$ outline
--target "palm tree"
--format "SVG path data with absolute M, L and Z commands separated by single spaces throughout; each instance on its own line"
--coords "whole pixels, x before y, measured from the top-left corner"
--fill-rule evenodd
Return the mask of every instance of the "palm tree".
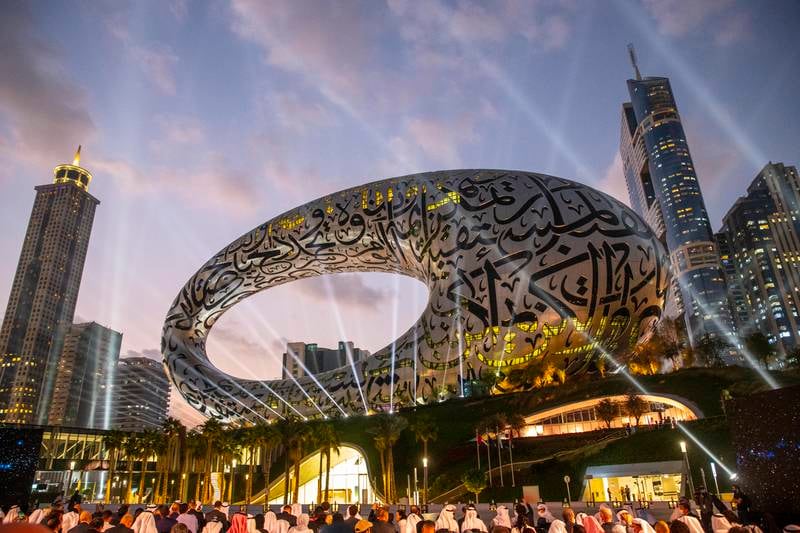
M 393 448 L 399 439 L 402 432 L 408 425 L 407 420 L 401 416 L 389 414 L 381 414 L 376 417 L 374 425 L 370 432 L 374 435 L 375 445 L 382 457 L 382 467 L 384 470 L 384 486 L 385 496 L 389 502 L 395 502 L 395 483 L 393 453 Z
M 745 346 L 752 356 L 753 356 L 760 362 L 761 362 L 765 369 L 769 369 L 769 361 L 774 357 L 775 351 L 768 338 L 762 333 L 757 331 L 745 337 Z
M 105 503 L 111 503 L 111 487 L 119 456 L 119 452 L 123 447 L 125 440 L 125 433 L 118 430 L 110 430 L 103 438 L 103 445 L 108 454 L 107 459 L 109 463 L 108 470 L 108 478 L 106 482 L 105 499 Z
M 309 440 L 311 435 L 308 423 L 287 419 L 282 421 L 276 426 L 280 434 L 280 441 L 283 446 L 285 455 L 284 472 L 285 477 L 284 490 L 284 504 L 288 503 L 290 487 L 290 465 L 293 465 L 294 477 L 294 483 L 292 493 L 293 501 L 296 502 L 299 497 L 299 480 L 300 466 L 303 456 L 303 447 Z
M 156 492 L 163 501 L 167 501 L 167 493 L 170 474 L 174 472 L 176 463 L 180 465 L 183 461 L 183 455 L 185 451 L 185 443 L 186 429 L 181 422 L 174 418 L 169 417 L 163 421 L 161 428 L 166 446 L 166 452 L 159 462 L 159 467 L 158 489 Z
M 438 436 L 438 427 L 434 418 L 427 413 L 424 413 L 415 418 L 409 425 L 409 429 L 413 432 L 417 442 L 422 442 L 423 446 L 423 458 L 428 458 L 428 442 L 437 440 Z
M 217 449 L 218 443 L 224 430 L 224 428 L 220 422 L 213 418 L 208 418 L 201 427 L 201 433 L 202 437 L 205 442 L 205 450 L 202 501 L 209 501 L 212 494 L 211 480 L 212 460 Z
M 140 442 L 141 438 L 139 434 L 135 433 L 130 433 L 126 438 L 123 447 L 125 453 L 127 470 L 127 475 L 125 501 L 127 503 L 132 503 L 133 467 L 135 459 L 139 454 Z
M 256 425 L 252 428 L 251 436 L 253 440 L 253 444 L 259 448 L 261 453 L 262 468 L 262 472 L 264 476 L 264 485 L 265 503 L 269 503 L 269 483 L 271 466 L 275 447 L 280 443 L 281 435 L 278 429 L 274 425 L 261 423 Z
M 206 456 L 207 447 L 208 443 L 200 431 L 193 429 L 188 433 L 186 450 L 190 459 L 190 470 L 199 473 L 201 469 L 198 465 L 202 465 L 202 471 L 205 472 L 205 465 L 204 460 Z M 201 476 L 198 474 L 195 484 L 195 492 L 194 499 L 197 501 L 201 500 L 200 488 L 205 484 L 201 484 Z
M 300 467 L 304 454 L 304 446 L 311 441 L 312 436 L 311 427 L 307 424 L 300 423 L 291 442 L 292 446 L 294 462 L 294 475 L 293 502 L 297 503 L 299 501 Z
M 326 465 L 325 480 L 325 486 L 324 495 L 322 501 L 328 501 L 330 476 L 331 464 L 330 466 L 331 453 L 335 452 L 338 456 L 341 444 L 340 435 L 335 425 L 330 422 L 322 424 L 316 436 L 318 445 L 322 448 L 322 452 L 325 458 Z M 320 458 L 320 465 L 322 461 Z
M 140 478 L 139 486 L 137 490 L 137 495 L 138 503 L 143 503 L 144 490 L 146 479 L 146 475 L 148 460 L 151 456 L 156 455 L 163 452 L 165 445 L 160 433 L 156 430 L 147 430 L 140 434 L 138 450 L 141 461 Z

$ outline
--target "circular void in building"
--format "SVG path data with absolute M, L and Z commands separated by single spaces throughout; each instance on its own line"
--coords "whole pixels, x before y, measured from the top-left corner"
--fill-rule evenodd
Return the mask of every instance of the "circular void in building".
M 494 392 L 512 390 L 504 376 L 532 365 L 573 375 L 590 370 L 596 358 L 608 352 L 619 358 L 649 335 L 661 315 L 668 283 L 667 259 L 663 247 L 640 217 L 616 200 L 589 187 L 560 178 L 528 172 L 497 170 L 450 170 L 392 178 L 331 194 L 289 211 L 256 227 L 213 256 L 183 287 L 167 314 L 162 337 L 162 351 L 171 379 L 188 402 L 203 413 L 228 421 L 346 416 L 400 408 L 467 395 L 487 372 L 500 377 Z M 304 278 L 332 273 L 373 271 L 394 272 L 414 277 L 427 285 L 431 297 L 419 320 L 397 339 L 365 360 L 348 359 L 346 367 L 317 375 L 268 381 L 233 378 L 213 367 L 206 354 L 206 338 L 217 319 L 239 301 L 268 288 Z

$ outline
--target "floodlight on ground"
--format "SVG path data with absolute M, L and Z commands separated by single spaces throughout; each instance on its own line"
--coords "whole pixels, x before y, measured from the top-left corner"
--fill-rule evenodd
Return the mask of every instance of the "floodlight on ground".
M 680 449 L 682 453 L 687 453 L 687 449 L 686 442 L 684 441 L 680 441 L 679 446 L 680 444 Z

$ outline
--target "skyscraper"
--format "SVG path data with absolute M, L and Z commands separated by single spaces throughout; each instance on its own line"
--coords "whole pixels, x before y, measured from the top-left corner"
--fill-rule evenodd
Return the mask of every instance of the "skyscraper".
M 117 366 L 122 338 L 122 334 L 93 322 L 81 324 L 73 324 L 66 335 L 57 365 L 58 370 L 53 390 L 48 423 L 61 426 L 106 429 L 110 429 L 111 407 L 114 373 Z
M 35 187 L 37 191 L 0 334 L 0 421 L 11 423 L 46 423 L 49 411 L 49 405 L 63 337 L 73 319 L 96 207 L 100 202 L 87 192 L 92 177 L 90 172 L 80 166 L 80 146 L 72 164 L 60 164 L 54 170 L 54 183 Z
M 631 205 L 650 225 L 665 244 L 670 254 L 674 287 L 673 294 L 678 300 L 678 312 L 683 313 L 692 345 L 696 345 L 705 336 L 723 336 L 734 331 L 727 300 L 725 282 L 720 266 L 717 249 L 684 131 L 669 80 L 663 77 L 641 77 L 633 59 L 637 77 L 627 81 L 631 101 L 622 105 L 620 149 Z
M 766 335 L 780 353 L 787 353 L 800 344 L 800 180 L 796 167 L 770 162 L 758 174 L 747 189 L 747 194 L 736 201 L 724 217 L 721 232 L 729 243 L 732 271 L 727 274 L 733 286 L 740 287 L 743 295 L 735 309 L 735 314 L 742 323 L 740 327 L 744 335 L 757 331 Z
M 111 428 L 126 431 L 139 431 L 143 429 L 160 427 L 167 415 L 169 407 L 170 385 L 162 363 L 146 357 L 129 357 L 119 360 L 114 380 L 111 424 Z

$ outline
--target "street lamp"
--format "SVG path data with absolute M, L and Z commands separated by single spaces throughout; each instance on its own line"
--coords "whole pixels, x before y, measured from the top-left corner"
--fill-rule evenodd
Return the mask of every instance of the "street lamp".
M 170 497 L 173 498 L 175 497 L 174 492 L 174 487 L 175 479 L 171 479 L 170 482 Z
M 687 473 L 687 479 L 689 491 L 689 498 L 693 497 L 695 492 L 694 487 L 692 476 L 691 467 L 689 461 L 686 443 L 685 441 L 679 441 L 680 449 L 683 455 L 684 463 L 685 468 Z
M 428 504 L 428 458 L 424 456 L 423 461 L 423 471 L 424 469 L 423 476 L 423 500 L 426 508 Z
M 569 484 L 570 482 L 570 477 L 566 474 L 563 479 L 566 486 L 567 494 L 567 500 L 571 505 L 571 497 Z
M 230 488 L 228 498 L 229 502 L 233 502 L 234 487 L 235 477 L 235 471 L 237 464 L 237 460 L 233 458 L 232 462 L 231 473 Z

